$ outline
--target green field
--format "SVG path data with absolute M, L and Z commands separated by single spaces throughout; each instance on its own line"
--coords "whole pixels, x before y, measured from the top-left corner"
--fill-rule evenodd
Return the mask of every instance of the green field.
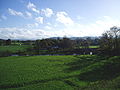
M 99 48 L 99 46 L 89 46 L 89 48 Z
M 89 46 L 89 48 L 99 48 L 99 46 L 97 45 L 95 46 Z M 84 48 L 81 46 L 79 46 L 79 48 Z
M 10 45 L 8 46 L 0 46 L 0 52 L 3 52 L 8 51 L 14 53 L 18 52 L 19 51 L 25 51 L 26 49 L 32 47 L 29 45 L 20 45 L 22 46 L 18 45 Z
M 75 56 L 71 56 L 67 55 L 69 56 L 16 56 L 6 57 L 0 58 L 0 90 L 120 90 L 120 57 L 105 58 L 93 55 L 94 56 L 87 55 Z

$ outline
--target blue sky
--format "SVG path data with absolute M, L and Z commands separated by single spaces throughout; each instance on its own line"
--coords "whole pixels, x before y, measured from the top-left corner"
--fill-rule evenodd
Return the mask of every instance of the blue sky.
M 100 36 L 105 30 L 109 30 L 110 27 L 115 26 L 120 26 L 120 0 L 0 0 L 0 38 L 3 39 L 9 39 L 7 38 L 14 39 L 38 39 L 50 37 L 66 36 L 69 37 L 74 36 L 78 37 L 87 36 Z

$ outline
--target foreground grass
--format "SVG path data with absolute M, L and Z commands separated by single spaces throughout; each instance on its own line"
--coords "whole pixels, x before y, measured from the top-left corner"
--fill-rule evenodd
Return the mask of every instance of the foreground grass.
M 28 56 L 8 57 L 0 58 L 0 90 L 4 89 L 11 90 L 76 90 L 74 89 L 81 90 L 119 90 L 120 86 L 119 81 L 120 83 L 120 69 L 119 71 L 120 65 L 120 57 L 104 58 L 98 56 L 94 56 L 84 55 L 82 56 Z

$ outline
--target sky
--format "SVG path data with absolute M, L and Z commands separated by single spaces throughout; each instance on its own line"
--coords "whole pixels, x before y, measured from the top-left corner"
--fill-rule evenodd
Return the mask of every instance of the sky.
M 18 39 L 33 40 L 46 38 L 53 37 L 65 37 L 63 36 L 70 37 L 75 37 L 94 36 L 101 36 L 105 31 L 110 29 L 113 26 L 120 26 L 120 0 L 0 0 L 0 39 L 9 39 L 7 38 L 14 39 Z

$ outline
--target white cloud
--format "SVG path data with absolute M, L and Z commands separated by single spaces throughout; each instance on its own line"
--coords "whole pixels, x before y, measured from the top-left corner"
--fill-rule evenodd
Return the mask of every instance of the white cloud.
M 37 7 L 32 3 L 30 1 L 27 6 L 28 9 L 35 8 Z
M 53 14 L 53 10 L 49 8 L 45 8 L 47 9 L 42 9 L 43 15 L 44 13 L 46 17 L 51 17 Z
M 40 39 L 44 37 L 47 37 L 43 30 L 39 29 L 36 29 L 30 30 L 22 28 L 0 28 L 0 38 L 3 39 L 9 39 L 7 38 L 14 39 Z
M 45 29 L 50 30 L 53 28 L 49 26 L 45 26 Z
M 92 22 L 88 24 L 84 24 L 74 23 L 74 25 L 70 26 L 67 27 L 63 29 L 65 33 L 66 31 L 67 35 L 72 36 L 80 36 L 78 37 L 85 36 L 101 36 L 105 31 L 110 29 L 110 27 L 115 26 L 120 26 L 120 20 L 119 19 L 115 19 L 108 16 L 104 16 L 100 18 L 94 22 Z
M 65 25 L 73 25 L 74 23 L 72 19 L 70 18 L 66 12 L 57 12 L 57 17 L 56 21 L 57 21 L 64 24 Z
M 34 24 L 37 28 L 39 25 L 38 23 L 34 23 Z
M 47 25 L 52 25 L 52 24 L 48 22 Z
M 26 25 L 28 29 L 29 28 L 36 28 L 40 25 L 38 23 L 34 23 L 32 24 L 28 24 Z
M 58 31 L 52 32 L 49 30 L 45 31 L 47 30 L 37 29 L 32 29 L 18 28 L 14 27 L 12 28 L 0 28 L 0 38 L 3 39 L 8 39 L 8 38 L 12 39 L 16 39 L 29 40 L 27 39 L 32 40 L 39 39 L 51 37 L 54 36 L 52 37 L 57 36 L 63 36 L 66 34 L 62 31 Z
M 24 16 L 22 12 L 18 12 L 12 9 L 8 8 L 8 10 L 11 15 L 18 16 Z
M 43 17 L 39 17 L 35 18 L 35 21 L 41 24 L 43 24 Z
M 27 11 L 25 12 L 27 16 L 27 17 L 31 18 L 32 16 L 33 15 L 29 12 Z
M 35 9 L 37 8 L 32 8 L 32 12 L 33 11 L 37 13 L 40 13 L 39 10 Z
M 40 12 L 37 8 L 36 10 L 36 7 L 33 3 L 29 2 L 27 6 L 27 8 L 37 13 L 41 13 Z
M 5 20 L 7 20 L 7 17 L 4 15 L 2 15 L 1 18 Z

